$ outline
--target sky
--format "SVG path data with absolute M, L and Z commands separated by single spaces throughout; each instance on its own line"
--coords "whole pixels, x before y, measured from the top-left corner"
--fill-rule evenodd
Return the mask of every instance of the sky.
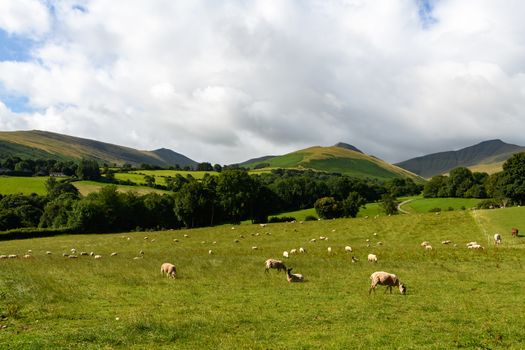
M 352 144 L 367 153 L 394 163 L 430 153 L 463 148 L 491 138 L 525 146 L 525 0 L 278 0 L 0 0 L 0 130 L 46 130 L 146 150 L 168 148 L 201 162 L 228 164 L 270 154 L 277 155 L 316 145 L 329 146 L 341 141 Z

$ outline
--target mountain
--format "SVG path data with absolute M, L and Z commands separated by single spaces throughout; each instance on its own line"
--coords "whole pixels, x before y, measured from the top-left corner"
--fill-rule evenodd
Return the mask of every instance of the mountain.
M 359 153 L 363 153 L 364 154 L 363 152 L 354 146 L 343 142 L 340 142 L 334 145 L 334 147 L 336 147 L 345 148 Z
M 525 152 L 525 147 L 506 143 L 498 139 L 481 142 L 481 143 L 455 151 L 449 151 L 436 153 L 414 158 L 395 164 L 400 167 L 426 178 L 441 174 L 444 174 L 457 167 L 467 167 L 474 171 L 482 171 L 492 173 L 502 170 L 502 164 L 511 156 L 516 153 Z
M 253 163 L 263 163 L 273 158 L 278 157 L 273 155 L 267 155 L 269 156 L 264 156 L 256 158 L 251 159 L 241 163 L 235 164 L 242 167 L 248 166 Z
M 310 169 L 329 172 L 336 172 L 360 178 L 374 178 L 384 180 L 395 178 L 411 178 L 417 181 L 423 180 L 416 175 L 372 156 L 366 155 L 353 146 L 345 144 L 337 144 L 336 146 L 326 147 L 316 146 L 293 152 L 284 155 L 267 158 L 259 158 L 251 162 L 250 161 L 242 163 L 244 167 L 253 168 L 262 163 L 269 164 L 269 167 L 275 168 Z
M 44 131 L 33 130 L 26 131 L 0 132 L 0 157 L 11 156 L 18 156 L 22 158 L 49 158 L 62 160 L 86 158 L 96 160 L 101 163 L 122 165 L 126 163 L 137 165 L 144 163 L 161 166 L 173 166 L 177 164 L 182 167 L 187 166 L 195 167 L 198 163 L 185 156 L 167 149 L 160 149 L 153 151 L 144 151 L 88 139 Z

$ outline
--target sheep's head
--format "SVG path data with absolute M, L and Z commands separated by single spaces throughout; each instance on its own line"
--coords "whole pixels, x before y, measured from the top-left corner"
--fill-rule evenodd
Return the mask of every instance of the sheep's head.
M 399 286 L 400 293 L 404 295 L 406 294 L 406 286 L 404 284 L 400 283 Z

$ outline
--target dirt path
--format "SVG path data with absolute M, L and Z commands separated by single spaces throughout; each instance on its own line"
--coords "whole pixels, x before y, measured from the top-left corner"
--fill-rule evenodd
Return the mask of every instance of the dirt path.
M 411 213 L 403 209 L 402 208 L 403 205 L 408 204 L 408 203 L 413 201 L 413 199 L 408 199 L 410 200 L 406 200 L 398 204 L 397 208 L 398 210 L 399 211 L 404 214 L 411 214 Z

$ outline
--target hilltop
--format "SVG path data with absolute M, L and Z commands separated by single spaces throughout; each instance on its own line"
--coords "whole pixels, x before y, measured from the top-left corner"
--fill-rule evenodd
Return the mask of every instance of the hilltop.
M 258 167 L 308 169 L 330 172 L 335 172 L 360 178 L 375 178 L 383 180 L 395 178 L 411 178 L 419 182 L 420 178 L 417 175 L 386 162 L 373 156 L 367 155 L 355 147 L 351 145 L 343 143 L 339 143 L 329 147 L 315 146 L 289 153 L 281 156 L 265 157 L 242 163 L 242 166 L 250 168 Z
M 0 132 L 0 157 L 13 156 L 24 158 L 48 158 L 62 160 L 73 160 L 83 158 L 94 159 L 101 163 L 121 165 L 128 163 L 134 165 L 138 165 L 143 163 L 161 166 L 173 166 L 177 164 L 182 167 L 187 166 L 195 167 L 197 162 L 181 154 L 164 148 L 152 151 L 145 151 L 98 141 L 39 130 L 26 131 Z
M 494 173 L 502 170 L 503 163 L 515 153 L 525 152 L 525 147 L 506 143 L 501 140 L 497 139 L 482 142 L 478 144 L 455 151 L 448 151 L 436 153 L 414 158 L 395 164 L 397 166 L 426 178 L 441 174 L 444 174 L 457 167 L 467 167 L 474 171 L 483 171 L 489 173 Z

